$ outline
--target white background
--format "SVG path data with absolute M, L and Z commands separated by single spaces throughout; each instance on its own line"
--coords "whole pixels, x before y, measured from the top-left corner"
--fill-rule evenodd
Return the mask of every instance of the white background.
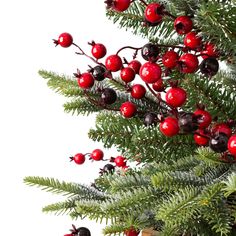
M 62 199 L 50 193 L 45 193 L 38 189 L 23 185 L 23 177 L 31 175 L 54 177 L 61 180 L 72 181 L 90 184 L 97 176 L 99 169 L 105 163 L 95 163 L 87 162 L 82 166 L 78 166 L 68 161 L 68 157 L 79 152 L 90 152 L 96 148 L 102 148 L 101 144 L 91 142 L 87 137 L 87 132 L 94 124 L 94 118 L 79 117 L 64 113 L 62 106 L 65 99 L 48 89 L 46 83 L 36 72 L 40 69 L 47 69 L 63 74 L 72 75 L 77 69 L 86 70 L 90 61 L 75 55 L 75 48 L 68 48 L 54 47 L 52 42 L 61 32 L 69 32 L 74 36 L 74 41 L 88 52 L 90 48 L 86 42 L 93 40 L 106 44 L 109 54 L 114 53 L 121 47 L 127 45 L 140 46 L 140 39 L 124 31 L 120 30 L 105 17 L 105 9 L 103 0 L 72 0 L 68 1 L 62 0 L 42 0 L 38 1 L 26 0 L 9 0 L 1 3 L 0 10 L 0 20 L 1 24 L 0 33 L 0 74 L 1 78 L 0 93 L 0 136 L 1 140 L 0 149 L 1 158 L 0 167 L 0 210 L 1 224 L 0 235 L 41 236 L 58 236 L 66 234 L 72 223 L 90 228 L 93 236 L 102 235 L 101 231 L 102 225 L 86 221 L 72 222 L 68 216 L 58 216 L 43 214 L 41 208 L 46 205 Z M 114 151 L 106 149 L 106 156 L 114 155 Z

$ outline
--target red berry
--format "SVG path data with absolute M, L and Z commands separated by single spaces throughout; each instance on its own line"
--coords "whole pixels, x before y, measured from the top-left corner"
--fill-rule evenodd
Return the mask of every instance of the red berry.
M 230 137 L 232 134 L 232 130 L 227 124 L 223 123 L 218 123 L 220 124 L 215 124 L 212 129 L 212 133 L 215 134 L 219 133 L 223 133 L 227 135 L 227 137 Z
M 137 111 L 137 109 L 135 105 L 136 104 L 132 104 L 134 103 L 128 101 L 128 102 L 123 103 L 120 108 L 121 114 L 126 118 L 130 118 L 134 116 Z
M 105 67 L 106 65 L 107 70 L 109 70 L 113 72 L 119 71 L 122 67 L 122 62 L 121 58 L 117 55 L 111 55 L 107 57 L 105 63 Z
M 135 76 L 135 71 L 130 67 L 125 67 L 127 68 L 123 68 L 120 72 L 120 76 L 123 81 L 127 83 L 128 83 L 134 80 Z
M 198 130 L 197 130 L 195 135 L 194 133 L 194 140 L 196 143 L 197 144 L 201 146 L 205 146 L 208 145 L 209 141 L 209 138 L 205 136 L 207 135 L 205 131 L 203 130 Z
M 65 234 L 67 235 L 63 235 L 66 236 L 74 236 L 74 234 Z
M 209 57 L 218 57 L 218 53 L 215 45 L 211 43 L 207 42 L 209 43 L 206 43 L 202 51 L 201 50 L 201 54 L 208 54 L 206 55 L 202 55 L 202 58 L 205 59 Z
M 183 73 L 191 73 L 195 72 L 198 68 L 199 62 L 197 56 L 194 55 L 189 53 L 185 53 L 187 54 L 183 54 L 179 59 L 180 72 L 181 71 Z
M 137 74 L 139 74 L 140 66 L 141 68 L 141 63 L 137 60 L 132 60 L 128 65 L 128 67 L 132 68 L 135 72 Z
M 194 32 L 190 32 L 187 34 L 186 35 L 184 39 L 184 45 L 189 48 L 192 49 L 197 49 L 201 47 L 202 43 L 202 41 L 200 37 Z
M 195 116 L 197 116 L 197 122 L 199 125 L 199 127 L 200 129 L 207 128 L 210 124 L 212 120 L 211 114 L 210 113 L 206 111 L 201 109 L 197 109 L 194 113 Z
M 175 67 L 177 64 L 179 57 L 178 53 L 177 53 L 173 50 L 169 50 L 171 51 L 168 51 L 164 54 L 162 58 L 162 62 L 164 66 L 171 69 Z
M 167 92 L 165 96 L 167 104 L 171 105 L 173 107 L 180 107 L 185 103 L 187 98 L 187 94 L 185 90 L 179 87 L 172 87 L 174 88 L 170 88 Z
M 126 10 L 130 6 L 131 0 L 114 0 L 113 3 L 113 9 L 119 12 L 122 12 Z
M 85 161 L 85 155 L 81 153 L 76 154 L 73 158 L 72 158 L 76 164 L 80 165 L 84 163 Z
M 146 88 L 142 85 L 140 84 L 136 84 L 132 86 L 131 91 L 131 95 L 132 97 L 137 99 L 141 99 L 145 96 L 146 92 Z
M 125 233 L 126 236 L 138 236 L 139 235 L 139 231 L 137 231 L 133 229 L 128 229 L 130 230 L 126 230 Z
M 235 156 L 236 154 L 236 135 L 233 135 L 229 138 L 228 143 L 228 149 L 231 154 Z
M 162 11 L 163 9 L 161 5 L 157 3 L 150 3 L 152 4 L 148 4 L 146 8 L 144 13 L 145 17 L 145 20 L 151 23 L 157 23 L 161 22 L 162 18 Z
M 174 24 L 175 29 L 178 34 L 185 34 L 189 33 L 192 29 L 193 27 L 193 23 L 191 19 L 187 16 L 180 16 L 175 19 Z
M 146 83 L 154 83 L 161 79 L 161 72 L 162 74 L 161 68 L 158 64 L 151 62 L 147 62 L 141 66 L 139 74 L 142 80 Z
M 98 43 L 94 43 L 92 46 L 91 52 L 93 56 L 97 59 L 103 58 L 106 54 L 107 50 L 106 52 L 106 47 L 102 44 Z
M 93 150 L 93 151 L 90 155 L 90 156 L 93 160 L 98 161 L 103 160 L 104 155 L 103 151 L 99 149 L 97 149 Z
M 84 72 L 86 73 L 81 73 L 83 74 L 79 75 L 78 80 L 78 84 L 81 88 L 86 89 L 91 88 L 94 84 L 94 78 L 90 73 Z
M 172 117 L 168 117 L 164 119 L 165 120 L 160 123 L 160 131 L 166 136 L 171 137 L 178 134 L 179 130 L 178 120 L 176 118 Z
M 61 35 L 60 33 L 58 40 L 54 40 L 54 41 L 56 45 L 60 44 L 59 45 L 66 48 L 72 45 L 73 41 L 73 37 L 68 33 L 62 33 Z
M 126 158 L 125 158 L 122 156 L 117 156 L 114 160 L 115 164 L 117 165 L 115 166 L 121 167 L 125 167 L 126 165 Z
M 156 82 L 152 84 L 152 87 L 155 91 L 160 92 L 164 91 L 165 90 L 165 86 L 162 79 L 161 79 Z

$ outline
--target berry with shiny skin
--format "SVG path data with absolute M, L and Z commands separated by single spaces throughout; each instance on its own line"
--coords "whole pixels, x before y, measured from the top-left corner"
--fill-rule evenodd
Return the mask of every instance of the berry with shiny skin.
M 139 71 L 142 64 L 137 60 L 132 60 L 132 61 L 128 63 L 128 67 L 132 68 L 135 72 L 137 74 L 139 74 Z
M 230 153 L 234 156 L 236 156 L 236 135 L 235 134 L 233 135 L 229 138 L 227 146 Z
M 113 4 L 112 8 L 116 11 L 118 12 L 122 12 L 128 9 L 130 5 L 131 1 L 132 0 L 113 0 L 113 2 L 112 0 Z
M 160 123 L 160 129 L 161 133 L 168 137 L 171 137 L 177 135 L 179 133 L 179 129 L 178 120 L 176 118 L 172 117 L 168 117 L 164 119 L 165 120 Z
M 199 127 L 200 129 L 207 128 L 210 124 L 212 120 L 211 114 L 207 111 L 202 109 L 197 109 L 194 113 L 195 116 L 197 116 L 197 122 L 199 125 Z
M 226 151 L 227 149 L 228 138 L 226 134 L 222 133 L 220 133 L 210 139 L 209 143 L 209 147 L 214 151 L 218 153 L 221 153 Z
M 146 83 L 154 83 L 161 79 L 161 75 L 162 71 L 160 66 L 158 64 L 151 62 L 146 62 L 141 66 L 139 74 L 142 80 Z
M 217 123 L 219 124 L 215 124 L 212 128 L 212 132 L 215 136 L 215 134 L 223 133 L 227 135 L 227 137 L 230 137 L 232 134 L 232 130 L 227 124 L 223 123 Z
M 145 96 L 146 92 L 146 88 L 142 85 L 140 84 L 136 84 L 132 86 L 131 89 L 131 96 L 136 99 L 141 99 Z
M 100 149 L 97 149 L 93 150 L 94 151 L 90 154 L 90 158 L 96 161 L 98 161 L 103 160 L 104 154 L 102 150 Z
M 163 65 L 168 68 L 171 69 L 175 67 L 176 67 L 176 66 L 178 62 L 179 57 L 178 53 L 173 50 L 169 50 L 171 51 L 168 51 L 163 55 L 162 60 Z
M 201 62 L 201 63 L 199 67 L 202 74 L 206 75 L 207 76 L 212 76 L 216 75 L 219 69 L 219 64 L 217 59 L 213 57 L 209 57 L 205 59 Z
M 145 9 L 144 16 L 146 21 L 151 23 L 153 24 L 160 23 L 162 20 L 162 15 L 163 7 L 158 3 L 151 3 L 147 5 Z
M 107 88 L 103 89 L 101 96 L 101 99 L 103 103 L 111 105 L 110 104 L 116 103 L 115 102 L 117 98 L 117 95 L 115 90 L 111 88 Z
M 104 173 L 113 173 L 115 170 L 115 166 L 114 166 L 111 164 L 107 164 L 102 168 L 104 169 L 102 169 Z
M 122 69 L 121 68 L 120 75 L 121 79 L 125 82 L 128 83 L 134 80 L 135 76 L 136 75 L 134 70 L 130 67 L 126 67 Z
M 156 126 L 158 122 L 158 118 L 157 114 L 153 112 L 148 112 L 150 113 L 146 113 L 144 117 L 144 124 L 145 126 L 149 126 L 153 125 Z
M 94 43 L 93 41 L 92 46 L 91 52 L 93 56 L 97 59 L 99 59 L 103 58 L 106 54 L 107 51 L 105 46 L 104 45 L 99 43 Z
M 157 45 L 150 43 L 148 43 L 143 46 L 141 50 L 141 54 L 144 60 L 149 61 L 155 62 L 158 58 L 159 54 L 159 49 Z
M 180 16 L 176 18 L 174 22 L 174 27 L 177 33 L 182 35 L 185 34 L 189 33 L 192 29 L 193 27 L 193 23 L 191 19 L 187 16 Z
M 106 65 L 107 70 L 114 72 L 118 71 L 122 68 L 123 64 L 122 66 L 122 61 L 120 57 L 119 56 L 114 54 L 115 55 L 111 55 L 106 58 L 105 63 L 105 67 Z
M 218 57 L 218 53 L 215 45 L 211 43 L 207 42 L 209 43 L 206 43 L 202 51 L 201 52 L 202 55 L 203 53 L 202 58 L 204 59 L 208 57 L 216 57 L 214 58 Z
M 166 102 L 168 104 L 172 106 L 173 107 L 180 107 L 185 103 L 187 98 L 187 94 L 185 90 L 179 87 L 174 87 L 170 88 L 167 92 L 165 96 Z
M 81 227 L 77 229 L 78 233 L 77 232 L 76 236 L 91 236 L 91 234 L 88 228 L 84 227 Z
M 106 68 L 102 66 L 98 65 L 99 66 L 95 66 L 92 70 L 92 73 L 95 80 L 100 81 L 104 80 L 106 76 Z
M 78 76 L 78 81 L 77 79 L 79 87 L 84 88 L 82 89 L 87 89 L 91 88 L 94 84 L 94 76 L 93 78 L 92 74 L 86 72 L 84 73 L 83 73 L 79 75 Z
M 184 39 L 184 45 L 189 48 L 192 49 L 197 49 L 201 48 L 202 44 L 202 39 L 194 32 L 190 32 L 187 34 L 186 35 Z
M 195 115 L 193 113 L 185 112 L 180 112 L 179 114 L 178 123 L 181 131 L 185 133 L 190 133 L 197 130 L 198 128 L 197 120 Z
M 165 86 L 162 79 L 161 79 L 156 82 L 152 84 L 152 88 L 156 91 L 159 92 L 163 92 L 165 90 Z
M 115 166 L 121 167 L 125 167 L 126 166 L 126 162 L 128 162 L 125 160 L 127 159 L 122 156 L 117 156 L 114 160 L 115 164 L 117 165 Z
M 74 236 L 74 234 L 66 234 L 63 236 Z
M 139 235 L 139 231 L 137 231 L 133 229 L 128 229 L 130 230 L 127 230 L 124 232 L 126 236 L 138 236 Z
M 75 157 L 70 157 L 70 159 L 74 161 L 76 164 L 80 165 L 84 163 L 85 161 L 85 155 L 81 153 L 78 153 L 73 156 Z
M 65 48 L 70 47 L 73 43 L 73 36 L 72 38 L 71 34 L 65 32 L 65 33 L 60 34 L 58 38 L 58 40 L 54 40 L 54 42 L 56 45 L 60 45 L 60 46 Z
M 120 111 L 122 115 L 126 118 L 130 118 L 134 116 L 136 114 L 137 110 L 136 105 L 131 102 L 127 101 L 128 102 L 123 103 L 120 108 Z
M 187 54 L 183 54 L 179 59 L 179 68 L 182 73 L 192 73 L 196 71 L 197 71 L 199 63 L 197 56 L 194 55 L 190 53 L 185 53 Z
M 207 146 L 209 142 L 209 138 L 207 137 L 207 133 L 203 130 L 197 130 L 195 134 L 194 135 L 194 139 L 195 143 L 199 145 L 200 146 Z

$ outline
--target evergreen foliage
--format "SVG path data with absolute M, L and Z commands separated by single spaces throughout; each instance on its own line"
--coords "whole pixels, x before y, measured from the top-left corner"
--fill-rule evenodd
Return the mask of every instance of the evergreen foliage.
M 168 108 L 164 102 L 157 102 L 157 98 L 151 93 L 147 93 L 144 99 L 138 100 L 131 98 L 123 81 L 119 78 L 108 79 L 101 82 L 95 82 L 93 89 L 85 90 L 79 88 L 75 79 L 52 72 L 40 70 L 39 74 L 48 81 L 48 86 L 56 92 L 70 99 L 64 105 L 65 111 L 78 115 L 96 114 L 96 126 L 88 132 L 89 138 L 96 142 L 102 142 L 105 148 L 114 147 L 131 162 L 140 163 L 137 167 L 124 171 L 120 170 L 112 174 L 103 174 L 95 180 L 96 188 L 74 183 L 68 183 L 51 178 L 33 177 L 25 177 L 24 182 L 29 185 L 35 186 L 52 193 L 61 194 L 66 197 L 65 201 L 51 204 L 43 208 L 43 212 L 52 212 L 56 214 L 68 214 L 73 218 L 82 218 L 87 217 L 93 220 L 104 221 L 109 225 L 104 228 L 104 235 L 120 235 L 127 229 L 133 228 L 139 230 L 146 228 L 153 228 L 161 232 L 162 236 L 213 236 L 231 236 L 236 235 L 236 164 L 235 160 L 224 159 L 221 154 L 217 153 L 206 147 L 198 147 L 194 141 L 192 134 L 184 134 L 166 138 L 160 131 L 158 125 L 147 127 L 142 123 L 145 112 L 168 113 Z M 236 8 L 235 1 L 225 0 L 183 0 L 161 1 L 167 10 L 175 16 L 185 15 L 194 16 L 194 30 L 201 32 L 201 36 L 216 45 L 220 50 L 220 60 L 224 61 L 226 70 L 220 70 L 217 75 L 212 78 L 206 78 L 199 73 L 184 75 L 177 72 L 172 75 L 172 79 L 179 79 L 181 87 L 187 91 L 188 97 L 187 103 L 181 108 L 187 112 L 193 112 L 196 108 L 196 104 L 204 104 L 213 117 L 220 122 L 236 118 Z M 176 45 L 183 40 L 183 36 L 178 36 L 173 29 L 173 19 L 165 16 L 162 23 L 155 27 L 143 27 L 143 13 L 145 7 L 141 1 L 135 0 L 125 12 L 107 11 L 107 16 L 121 27 L 158 44 Z M 121 116 L 119 110 L 121 104 L 127 100 L 132 101 L 138 108 L 138 113 L 134 118 L 126 119 Z M 99 103 L 101 88 L 114 88 L 117 92 L 117 100 L 115 104 L 106 105 Z M 157 62 L 163 67 L 161 60 Z M 148 0 L 147 4 L 154 1 Z

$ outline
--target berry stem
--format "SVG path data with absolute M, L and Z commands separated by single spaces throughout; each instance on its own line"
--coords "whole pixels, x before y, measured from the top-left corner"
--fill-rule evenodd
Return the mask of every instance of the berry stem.
M 145 6 L 149 5 L 143 0 L 140 0 L 140 2 L 144 4 Z
M 130 46 L 127 46 L 123 47 L 117 51 L 116 55 L 118 55 L 122 50 L 127 49 L 134 49 L 135 51 L 135 53 L 133 59 L 135 59 L 138 51 L 142 49 L 142 47 L 137 48 L 135 47 Z
M 74 43 L 72 44 L 77 47 L 80 51 L 81 52 L 76 52 L 77 55 L 83 55 L 87 57 L 97 64 L 104 67 L 106 66 L 102 63 L 98 62 L 98 60 L 97 60 L 92 57 L 88 55 L 83 51 L 81 47 Z

